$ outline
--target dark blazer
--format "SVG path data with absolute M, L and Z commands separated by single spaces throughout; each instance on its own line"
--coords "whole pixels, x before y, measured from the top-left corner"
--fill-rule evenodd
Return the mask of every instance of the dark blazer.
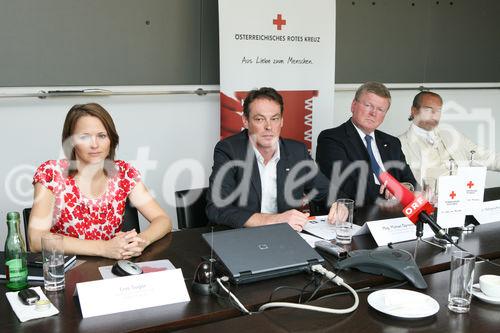
M 209 189 L 207 195 L 207 204 L 206 211 L 209 221 L 213 224 L 221 224 L 237 228 L 242 226 L 253 214 L 261 212 L 261 198 L 262 194 L 260 176 L 256 157 L 246 130 L 218 142 L 214 149 L 214 162 L 209 180 Z M 309 154 L 304 144 L 297 141 L 280 138 L 279 142 L 280 148 L 280 158 L 277 164 L 277 201 L 278 213 L 284 212 L 291 209 L 297 209 L 301 207 L 303 197 L 314 189 L 318 191 L 317 195 L 311 199 L 323 206 L 327 204 L 329 181 L 319 170 Z M 296 180 L 310 172 L 312 166 L 314 170 L 315 176 L 306 181 L 301 182 L 293 188 L 293 183 L 285 185 L 290 174 Z M 216 205 L 216 198 L 226 199 L 230 195 L 236 193 L 240 194 L 222 205 Z M 310 161 L 309 167 L 303 167 L 295 173 L 294 167 L 301 161 Z M 221 171 L 219 187 L 215 188 L 214 183 L 219 172 Z M 286 201 L 284 195 L 290 191 L 293 200 Z M 228 167 L 226 164 L 232 161 L 241 165 Z
M 321 171 L 331 180 L 334 163 L 338 163 L 336 174 L 340 174 L 350 166 L 354 166 L 353 162 L 357 162 L 354 168 L 343 182 L 339 184 L 339 179 L 333 180 L 346 195 L 350 198 L 356 200 L 356 205 L 360 206 L 366 204 L 372 204 L 379 196 L 379 186 L 374 182 L 373 173 L 370 166 L 368 153 L 366 148 L 350 118 L 348 121 L 338 127 L 322 131 L 319 135 L 316 154 L 316 159 Z M 399 139 L 395 137 L 375 129 L 375 140 L 386 170 L 400 182 L 408 182 L 414 185 L 416 189 L 417 184 L 409 166 L 401 149 L 401 143 Z M 390 165 L 393 161 L 399 161 L 403 169 L 399 169 Z M 366 187 L 361 189 L 361 193 L 358 193 L 358 185 L 360 181 L 362 182 L 366 181 Z M 363 170 L 357 166 L 365 166 Z

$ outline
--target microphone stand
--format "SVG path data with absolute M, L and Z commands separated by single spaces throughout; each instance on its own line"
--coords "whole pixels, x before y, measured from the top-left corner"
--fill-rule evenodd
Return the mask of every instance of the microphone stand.
M 420 217 L 417 221 L 416 226 L 416 234 L 417 240 L 415 248 L 415 252 L 414 256 L 416 259 L 416 254 L 419 241 L 421 241 L 430 245 L 432 245 L 441 249 L 442 250 L 446 250 L 446 246 L 442 245 L 423 239 L 422 238 L 423 234 L 423 230 L 424 222 L 423 221 Z
M 417 239 L 416 240 L 415 247 L 413 255 L 414 260 L 416 261 L 417 256 L 417 252 L 419 244 L 420 241 L 439 248 L 441 251 L 445 251 L 447 247 L 445 245 L 441 245 L 424 239 L 422 237 L 423 235 L 424 223 L 423 219 L 419 217 L 415 225 L 416 225 L 416 235 Z M 392 249 L 394 244 L 395 243 L 390 243 L 389 242 L 388 247 Z

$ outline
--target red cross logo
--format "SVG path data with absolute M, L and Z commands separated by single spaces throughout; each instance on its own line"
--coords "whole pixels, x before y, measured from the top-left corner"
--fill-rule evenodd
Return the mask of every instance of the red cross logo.
M 449 197 L 453 200 L 456 196 L 456 193 L 453 191 L 452 191 L 449 196 L 451 196 Z
M 283 20 L 282 18 L 282 14 L 277 14 L 277 18 L 275 19 L 273 19 L 273 24 L 277 26 L 277 30 L 282 30 L 282 26 L 285 25 L 286 25 L 286 20 Z
M 467 185 L 469 188 L 470 190 L 475 184 L 471 181 L 470 180 L 467 184 Z

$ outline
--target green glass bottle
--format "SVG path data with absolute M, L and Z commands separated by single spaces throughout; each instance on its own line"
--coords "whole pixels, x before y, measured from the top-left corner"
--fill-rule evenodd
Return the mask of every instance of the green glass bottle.
M 7 283 L 7 288 L 14 291 L 23 289 L 28 286 L 27 277 L 28 279 L 27 256 L 25 244 L 20 232 L 20 214 L 17 212 L 9 212 L 7 215 L 7 221 L 8 233 L 5 245 L 5 267 Z

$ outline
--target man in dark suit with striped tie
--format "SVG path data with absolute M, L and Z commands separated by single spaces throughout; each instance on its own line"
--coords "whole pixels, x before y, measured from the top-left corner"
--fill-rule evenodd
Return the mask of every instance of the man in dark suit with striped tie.
M 391 100 L 390 92 L 383 84 L 376 82 L 367 82 L 358 88 L 351 105 L 352 117 L 344 123 L 338 127 L 322 131 L 319 135 L 316 154 L 316 160 L 321 170 L 340 191 L 356 201 L 356 205 L 360 206 L 389 198 L 391 195 L 380 182 L 377 176 L 380 172 L 387 171 L 399 181 L 416 187 L 416 181 L 401 149 L 401 144 L 398 138 L 377 130 L 384 120 L 390 106 Z

